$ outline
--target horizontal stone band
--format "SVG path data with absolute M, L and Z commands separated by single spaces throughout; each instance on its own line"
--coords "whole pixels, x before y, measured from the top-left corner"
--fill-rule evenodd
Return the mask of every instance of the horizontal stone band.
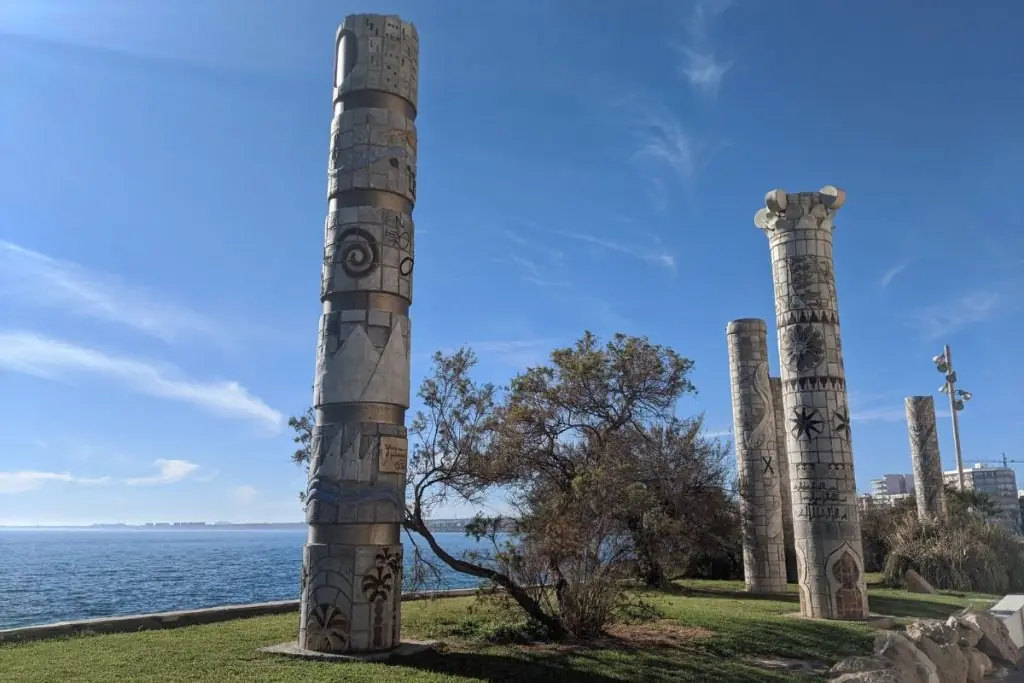
M 323 525 L 310 525 L 307 542 L 310 545 L 392 545 L 400 543 L 401 537 L 401 528 L 399 524 L 327 524 Z
M 327 404 L 317 407 L 317 424 L 352 423 L 374 422 L 389 424 L 403 425 L 405 421 L 405 414 L 406 408 L 400 405 L 379 403 L 348 403 L 346 404 Z

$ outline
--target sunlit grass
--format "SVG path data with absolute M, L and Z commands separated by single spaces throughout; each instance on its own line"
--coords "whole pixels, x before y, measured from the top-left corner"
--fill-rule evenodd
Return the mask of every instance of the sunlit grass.
M 762 670 L 752 660 L 758 656 L 821 660 L 827 663 L 869 650 L 873 632 L 863 625 L 803 620 L 788 615 L 799 609 L 794 595 L 781 600 L 741 597 L 742 582 L 681 581 L 676 592 L 647 594 L 647 599 L 663 614 L 662 620 L 614 628 L 608 638 L 588 645 L 497 645 L 501 635 L 515 632 L 522 626 L 519 619 L 470 597 L 411 602 L 403 607 L 405 638 L 442 641 L 437 650 L 390 663 L 334 663 L 302 661 L 258 653 L 257 648 L 294 639 L 299 615 L 290 614 L 235 620 L 217 624 L 138 633 L 86 636 L 0 646 L 0 682 L 69 681 L 97 683 L 149 681 L 164 683 L 263 681 L 270 683 L 333 681 L 401 683 L 509 681 L 574 683 L 620 681 L 727 681 L 731 683 L 813 680 L 804 674 Z M 872 611 L 904 617 L 945 616 L 972 600 L 985 601 L 990 596 L 918 595 L 874 587 L 870 592 Z

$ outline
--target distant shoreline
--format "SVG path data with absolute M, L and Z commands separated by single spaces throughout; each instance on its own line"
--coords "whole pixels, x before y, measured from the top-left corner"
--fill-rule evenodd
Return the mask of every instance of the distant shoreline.
M 61 526 L 49 525 L 15 526 L 0 526 L 0 530 L 26 531 L 35 530 L 68 530 L 79 531 L 102 530 L 152 531 L 194 531 L 199 530 L 226 531 L 249 530 L 306 530 L 309 526 L 304 522 L 252 523 L 237 523 L 217 522 L 210 524 L 203 522 L 175 522 L 173 523 L 155 523 L 135 524 L 117 523 Z M 456 532 L 464 532 L 466 527 L 472 520 L 468 519 L 453 519 L 427 520 L 427 527 L 435 533 Z M 513 530 L 515 520 L 509 520 L 503 531 L 509 532 Z

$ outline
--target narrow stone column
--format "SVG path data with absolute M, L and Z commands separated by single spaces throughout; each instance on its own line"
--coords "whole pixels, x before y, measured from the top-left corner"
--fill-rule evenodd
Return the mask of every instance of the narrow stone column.
M 407 449 L 405 414 L 410 402 L 410 321 L 414 245 L 412 213 L 415 200 L 417 143 L 415 123 L 418 81 L 418 35 L 414 26 L 394 16 L 349 15 L 338 30 L 328 177 L 328 201 L 321 293 L 323 313 L 320 321 L 314 399 L 316 411 L 307 494 L 308 541 L 304 548 L 298 646 L 305 650 L 338 654 L 386 651 L 399 645 L 403 556 L 399 529 L 404 514 Z
M 781 496 L 787 583 L 796 583 L 798 579 L 794 539 L 790 464 L 786 450 L 786 430 L 781 378 L 777 377 L 769 377 L 776 427 L 776 454 Z
M 784 552 L 783 518 L 779 466 L 776 455 L 776 427 L 769 379 L 765 321 L 758 319 L 742 319 L 730 322 L 726 329 L 729 355 L 736 455 L 738 467 L 745 582 L 748 590 L 755 593 L 776 594 L 786 592 L 786 566 Z
M 915 486 L 915 495 L 919 520 L 939 521 L 945 518 L 944 482 L 936 426 L 936 416 L 933 398 L 929 396 L 905 397 L 905 405 Z
M 793 502 L 794 534 L 802 615 L 809 617 L 835 619 L 860 619 L 868 616 L 860 526 L 857 508 L 849 412 L 843 365 L 832 253 L 833 216 L 845 200 L 845 193 L 830 185 L 820 191 L 788 194 L 781 190 L 770 191 L 754 222 L 769 238 L 772 259 L 783 398 L 787 435 L 786 449 L 790 465 Z

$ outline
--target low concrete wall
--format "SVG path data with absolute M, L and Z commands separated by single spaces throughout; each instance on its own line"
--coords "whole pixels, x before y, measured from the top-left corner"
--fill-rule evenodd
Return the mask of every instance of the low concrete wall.
M 63 622 L 42 625 L 0 630 L 0 642 L 24 641 L 85 634 L 120 633 L 173 628 L 221 622 L 235 619 L 295 612 L 299 610 L 300 604 L 298 600 L 283 601 L 238 605 L 230 605 L 198 609 Z M 433 591 L 411 592 L 403 595 L 403 601 L 412 601 L 436 598 L 475 596 L 477 589 L 458 589 L 447 591 Z

